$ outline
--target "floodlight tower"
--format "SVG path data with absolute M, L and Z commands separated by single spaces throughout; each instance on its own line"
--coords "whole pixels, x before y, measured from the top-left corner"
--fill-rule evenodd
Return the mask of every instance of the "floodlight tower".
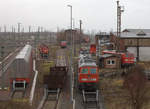
M 120 7 L 119 0 L 117 0 L 117 36 L 118 40 L 117 43 L 117 47 L 116 48 L 118 52 L 120 50 L 119 45 L 120 47 L 120 43 L 121 29 L 121 16 L 123 11 L 124 13 L 124 8 L 125 7 L 121 6 Z

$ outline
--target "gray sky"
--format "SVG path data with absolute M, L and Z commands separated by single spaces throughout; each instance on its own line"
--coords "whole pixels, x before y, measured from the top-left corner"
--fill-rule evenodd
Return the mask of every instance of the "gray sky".
M 79 20 L 82 19 L 83 21 L 83 29 L 87 31 L 92 31 L 90 30 L 99 31 L 105 31 L 116 30 L 116 0 L 0 0 L 0 26 L 4 26 L 5 25 L 10 29 L 12 25 L 16 26 L 17 28 L 17 22 L 21 22 L 23 27 L 24 26 L 26 30 L 29 24 L 30 25 L 32 26 L 32 29 L 38 26 L 42 26 L 47 29 L 55 32 L 58 26 L 60 29 L 65 28 L 63 29 L 69 28 L 70 18 L 70 9 L 66 6 L 69 4 L 73 6 L 73 17 L 75 20 L 75 28 L 79 27 Z M 120 4 L 125 6 L 125 11 L 122 16 L 122 28 L 150 28 L 150 0 L 120 0 Z

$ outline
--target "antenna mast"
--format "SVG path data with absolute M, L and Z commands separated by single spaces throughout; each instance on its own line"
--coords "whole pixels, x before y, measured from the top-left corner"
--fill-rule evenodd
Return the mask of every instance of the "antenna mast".
M 124 12 L 124 8 L 125 7 L 121 6 L 120 7 L 119 0 L 117 0 L 117 39 L 118 39 L 117 43 L 117 47 L 116 48 L 118 52 L 120 50 L 119 45 L 120 47 L 120 43 L 121 29 L 121 13 Z

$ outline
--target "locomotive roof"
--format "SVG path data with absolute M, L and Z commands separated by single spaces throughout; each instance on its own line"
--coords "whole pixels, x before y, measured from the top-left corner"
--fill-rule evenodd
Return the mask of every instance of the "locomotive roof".
M 129 55 L 133 55 L 133 53 L 121 51 L 117 52 L 116 50 L 104 50 L 101 52 L 106 53 L 110 54 L 108 53 L 113 54 L 124 54 Z
M 97 67 L 96 63 L 82 63 L 78 66 L 81 67 L 89 66 L 93 67 Z
M 19 53 L 16 57 L 16 59 L 23 59 L 27 61 L 29 58 L 31 53 L 31 49 L 32 49 L 31 45 L 25 45 L 25 46 Z
M 82 58 L 81 58 L 79 62 L 79 67 L 88 66 L 95 66 L 96 67 L 97 66 L 95 61 L 93 59 L 86 57 Z

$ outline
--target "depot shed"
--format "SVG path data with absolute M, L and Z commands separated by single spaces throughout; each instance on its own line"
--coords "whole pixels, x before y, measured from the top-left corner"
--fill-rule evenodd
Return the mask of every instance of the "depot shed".
M 99 59 L 99 63 L 98 61 L 99 65 L 99 67 L 102 68 L 112 68 L 113 69 L 122 67 L 121 66 L 121 60 L 120 56 L 116 55 L 108 54 L 103 54 L 105 55 L 101 55 Z

